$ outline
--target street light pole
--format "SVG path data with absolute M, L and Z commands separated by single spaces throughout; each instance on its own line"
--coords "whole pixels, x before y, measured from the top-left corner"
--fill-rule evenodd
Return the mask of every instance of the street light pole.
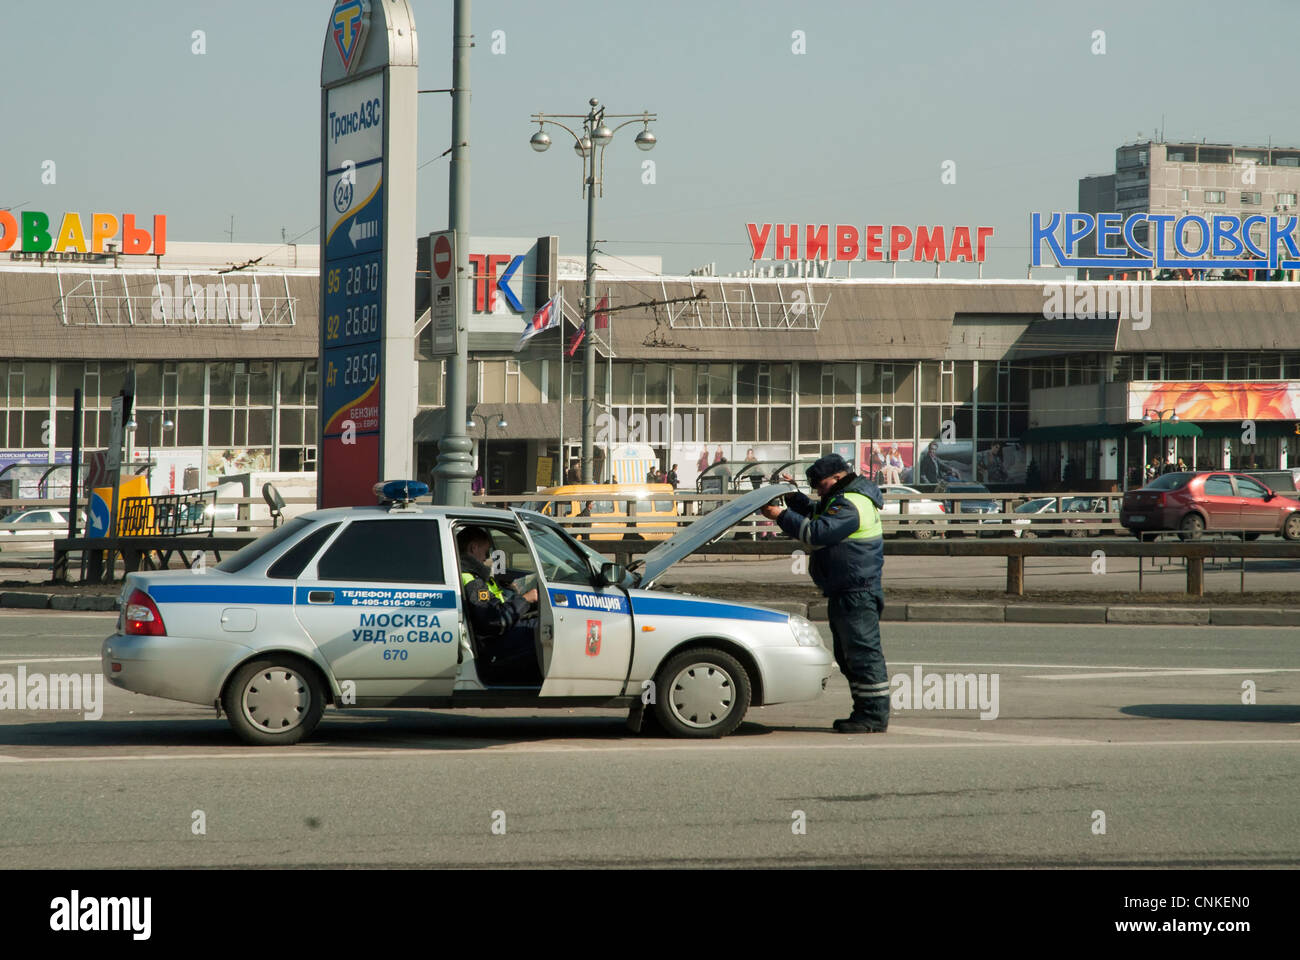
M 1164 446 L 1163 437 L 1163 426 L 1166 414 L 1170 415 L 1170 423 L 1177 423 L 1179 419 L 1175 409 L 1151 409 L 1144 409 L 1143 422 L 1148 424 L 1153 422 L 1152 413 L 1156 414 L 1155 421 L 1158 425 L 1158 440 L 1160 451 L 1161 472 L 1164 473 L 1164 468 L 1167 464 L 1167 452 Z
M 595 217 L 597 192 L 603 192 L 603 152 L 618 130 L 632 123 L 643 123 L 643 128 L 633 140 L 642 151 L 651 150 L 658 141 L 648 126 L 658 115 L 648 113 L 620 115 L 608 114 L 596 98 L 590 98 L 588 114 L 580 115 L 548 115 L 540 113 L 532 115 L 540 128 L 529 141 L 534 151 L 543 152 L 549 148 L 551 140 L 543 128 L 549 123 L 562 128 L 574 138 L 574 149 L 583 162 L 583 185 L 587 201 L 587 234 L 583 316 L 583 335 L 584 339 L 583 376 L 582 479 L 585 484 L 593 483 L 593 460 L 595 425 L 595 401 L 596 371 L 594 326 L 595 304 Z M 583 120 L 582 135 L 552 117 Z M 605 124 L 606 119 L 621 119 L 626 117 L 632 118 L 612 129 Z
M 469 413 L 466 422 L 466 430 L 473 430 L 478 419 L 482 419 L 484 428 L 483 457 L 481 465 L 484 482 L 483 493 L 487 493 L 488 480 L 489 426 L 489 416 L 484 414 Z M 501 430 L 505 430 L 509 425 L 502 415 L 499 415 L 496 426 Z
M 457 287 L 456 305 L 457 353 L 448 357 L 444 404 L 444 436 L 439 440 L 437 461 L 434 471 L 436 502 L 443 505 L 468 506 L 473 472 L 472 466 L 472 441 L 451 413 L 467 408 L 468 348 L 470 304 L 469 246 L 470 158 L 469 154 L 470 52 L 473 42 L 470 30 L 471 0 L 454 0 L 453 33 L 452 146 L 449 181 L 449 223 L 456 237 L 453 279 Z

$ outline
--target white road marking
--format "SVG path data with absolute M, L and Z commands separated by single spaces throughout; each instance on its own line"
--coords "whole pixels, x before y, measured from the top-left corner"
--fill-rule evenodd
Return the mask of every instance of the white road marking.
M 850 735 L 838 735 L 841 742 L 825 744 L 749 744 L 728 745 L 678 744 L 659 746 L 619 746 L 507 744 L 467 750 L 462 747 L 447 749 L 390 749 L 386 748 L 294 751 L 284 748 L 269 747 L 258 751 L 231 751 L 201 754 L 157 754 L 61 757 L 20 757 L 0 754 L 0 765 L 7 764 L 200 760 L 263 759 L 283 761 L 287 759 L 358 759 L 392 757 L 463 757 L 531 752 L 542 753 L 575 753 L 672 751 L 713 752 L 724 750 L 767 751 L 792 751 L 862 749 L 951 749 L 1011 747 L 1135 747 L 1300 745 L 1300 739 L 1149 741 L 1104 742 L 1100 741 L 1058 741 L 1047 738 L 1033 738 L 1030 743 L 986 740 L 947 743 L 890 743 L 874 736 L 858 741 Z
M 101 656 L 86 656 L 82 657 L 72 656 L 62 656 L 60 657 L 31 657 L 23 659 L 5 660 L 0 660 L 0 666 L 23 665 L 32 663 L 75 662 L 101 662 Z
M 1052 675 L 1027 675 L 1023 679 L 1065 680 L 1139 678 L 1185 676 L 1251 675 L 1269 673 L 1292 672 L 1300 672 L 1300 668 L 1234 668 L 1230 669 L 1206 668 L 1172 668 L 1157 670 L 1141 670 L 1099 673 L 1060 674 Z
M 942 662 L 926 660 L 918 661 L 891 660 L 888 661 L 890 665 L 920 665 L 924 667 L 952 667 L 963 666 L 1013 668 L 1039 668 L 1093 670 L 1138 671 L 1193 670 L 1213 670 L 1217 668 L 1154 666 L 1128 665 L 1098 665 L 1059 663 L 1001 663 L 979 662 Z M 1262 668 L 1251 668 L 1244 672 L 1256 672 L 1290 670 L 1300 672 L 1300 668 Z

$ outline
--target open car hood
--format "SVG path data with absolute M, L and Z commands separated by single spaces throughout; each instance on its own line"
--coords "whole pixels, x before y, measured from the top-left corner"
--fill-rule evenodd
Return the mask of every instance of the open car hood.
M 798 491 L 794 484 L 776 483 L 761 486 L 721 505 L 695 520 L 672 537 L 652 549 L 640 560 L 633 563 L 631 569 L 640 588 L 647 589 L 672 565 L 721 536 L 730 528 L 775 498 Z

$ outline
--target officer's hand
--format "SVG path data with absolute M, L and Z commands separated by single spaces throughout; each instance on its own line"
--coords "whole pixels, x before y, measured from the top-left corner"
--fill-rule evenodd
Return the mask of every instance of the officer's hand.
M 788 473 L 784 473 L 780 475 L 781 481 L 787 483 L 794 484 L 796 482 L 792 475 Z
M 773 521 L 777 520 L 783 511 L 783 508 L 773 503 L 769 503 L 760 508 L 759 512 L 766 518 Z
M 529 604 L 536 604 L 538 601 L 538 592 L 536 588 L 534 588 L 521 595 Z

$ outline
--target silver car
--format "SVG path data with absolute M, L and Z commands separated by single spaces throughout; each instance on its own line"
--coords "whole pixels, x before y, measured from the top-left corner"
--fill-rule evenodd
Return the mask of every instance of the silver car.
M 204 574 L 176 571 L 129 574 L 123 586 L 117 630 L 102 643 L 103 670 L 112 683 L 129 691 L 217 707 L 245 742 L 290 745 L 311 734 L 325 708 L 604 707 L 628 710 L 635 729 L 648 709 L 668 732 L 679 737 L 720 737 L 737 729 L 750 706 L 816 699 L 828 681 L 833 660 L 812 623 L 801 617 L 757 607 L 653 590 L 653 584 L 673 563 L 714 539 L 770 499 L 793 489 L 777 483 L 752 491 L 705 515 L 625 569 L 578 542 L 551 519 L 530 511 L 448 507 L 399 502 L 385 506 L 326 509 L 295 517 Z M 480 677 L 478 644 L 466 621 L 456 545 L 457 531 L 469 525 L 485 528 L 493 540 L 492 562 L 504 568 L 523 593 L 536 584 L 540 686 L 495 686 Z

